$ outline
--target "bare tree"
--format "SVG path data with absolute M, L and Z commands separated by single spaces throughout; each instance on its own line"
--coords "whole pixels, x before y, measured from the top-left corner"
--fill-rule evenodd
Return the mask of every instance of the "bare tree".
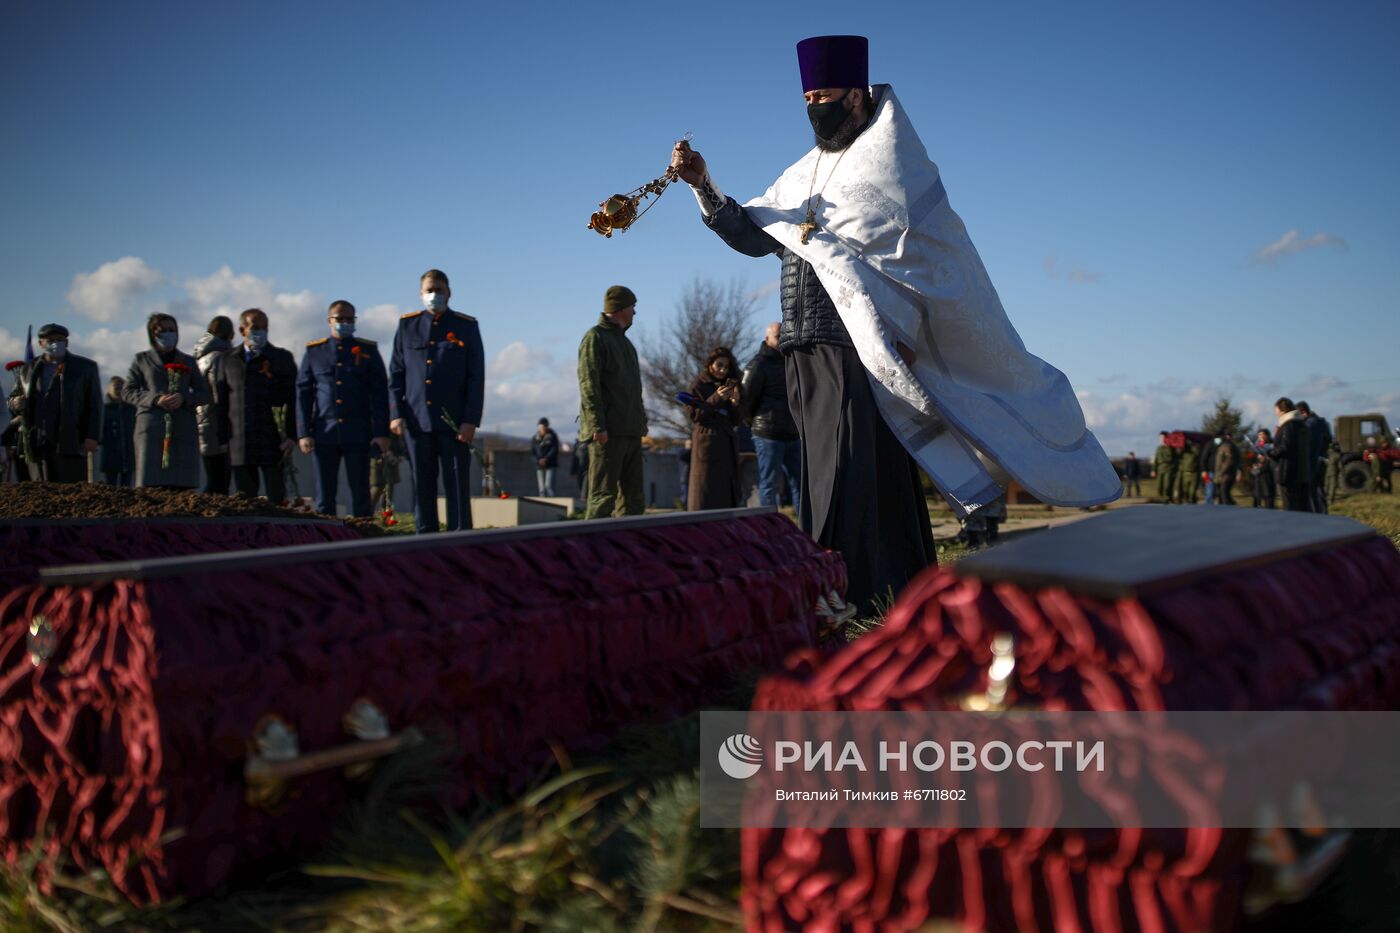
M 646 394 L 648 418 L 651 424 L 681 434 L 689 434 L 691 425 L 675 396 L 687 389 L 701 372 L 706 358 L 716 346 L 730 347 L 743 363 L 745 347 L 762 339 L 755 331 L 752 320 L 757 298 L 736 279 L 724 285 L 698 275 L 685 289 L 673 316 L 665 322 L 660 335 L 644 340 L 640 349 L 643 384 Z

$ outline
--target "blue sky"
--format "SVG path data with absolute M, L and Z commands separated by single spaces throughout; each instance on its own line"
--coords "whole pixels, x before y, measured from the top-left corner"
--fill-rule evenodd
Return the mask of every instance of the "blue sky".
M 777 262 L 737 256 L 703 228 L 689 192 L 675 189 L 632 231 L 605 241 L 584 227 L 599 200 L 659 175 L 673 140 L 690 131 L 723 190 L 743 200 L 758 194 L 811 144 L 792 47 L 806 35 L 855 31 L 871 37 L 871 80 L 891 83 L 911 115 L 1027 346 L 1068 373 L 1109 452 L 1151 447 L 1157 428 L 1194 424 L 1218 392 L 1227 392 L 1259 418 L 1279 393 L 1307 397 L 1325 415 L 1378 408 L 1400 421 L 1400 185 L 1394 167 L 1400 147 L 1400 4 L 1141 4 L 917 3 L 708 4 L 691 14 L 656 5 L 580 5 L 170 3 L 116 4 L 22 2 L 0 12 L 0 172 L 6 191 L 0 235 L 0 356 L 19 353 L 25 326 L 59 319 L 73 330 L 73 349 L 118 372 L 141 345 L 140 322 L 155 307 L 176 312 L 187 349 L 212 314 L 259 305 L 272 312 L 272 340 L 294 348 L 322 334 L 325 305 L 343 297 L 360 307 L 362 335 L 388 342 L 398 314 L 416 307 L 418 273 L 436 265 L 453 275 L 454 306 L 480 318 L 489 361 L 486 427 L 523 433 L 543 414 L 572 434 L 574 350 L 610 283 L 625 282 L 640 295 L 635 338 L 654 331 L 693 277 L 739 278 L 762 297 L 758 324 L 777 317 Z

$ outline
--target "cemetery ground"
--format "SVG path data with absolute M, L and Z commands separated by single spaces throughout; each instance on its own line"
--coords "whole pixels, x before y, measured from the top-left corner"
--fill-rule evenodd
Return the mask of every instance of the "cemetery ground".
M 740 930 L 739 832 L 699 828 L 698 712 L 669 722 L 624 729 L 600 755 L 571 761 L 564 753 L 524 792 L 479 798 L 466 811 L 448 812 L 432 803 L 446 764 L 443 749 L 429 742 L 382 763 L 356 791 L 324 850 L 308 861 L 261 864 L 216 896 L 139 908 L 118 894 L 103 873 L 42 865 L 37 856 L 0 870 L 0 929 L 17 933 L 74 933 L 96 930 L 151 931 L 299 931 Z M 1251 923 L 1250 930 L 1381 929 L 1400 912 L 1400 831 L 1358 832 L 1343 866 L 1309 900 Z M 1374 526 L 1400 547 L 1400 496 L 1365 494 L 1342 499 L 1332 510 Z M 1005 531 L 1068 517 L 1077 511 L 1036 507 L 1013 507 Z M 758 674 L 734 681 L 721 708 L 747 709 Z M 967 550 L 946 539 L 940 542 L 940 562 L 954 561 Z M 852 638 L 881 624 L 877 618 L 859 620 Z M 403 516 L 393 532 L 412 531 L 411 516 Z

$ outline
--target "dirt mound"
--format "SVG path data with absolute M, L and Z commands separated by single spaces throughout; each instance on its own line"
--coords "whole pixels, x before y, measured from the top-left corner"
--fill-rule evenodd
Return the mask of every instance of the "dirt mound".
M 199 493 L 194 491 L 120 487 L 83 483 L 69 484 L 27 482 L 12 484 L 0 484 L 0 519 L 84 518 L 89 519 L 178 517 L 266 517 L 333 520 L 314 512 L 274 506 L 264 500 L 236 494 L 231 496 Z

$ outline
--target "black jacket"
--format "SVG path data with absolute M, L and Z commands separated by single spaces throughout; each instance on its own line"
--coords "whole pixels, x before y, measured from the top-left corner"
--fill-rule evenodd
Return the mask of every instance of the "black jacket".
M 854 347 L 845 326 L 811 264 L 789 250 L 755 224 L 744 209 L 732 198 L 727 198 L 723 207 L 703 220 L 735 251 L 756 257 L 778 253 L 782 261 L 780 280 L 782 318 L 778 349 L 785 353 L 793 349 L 820 344 Z
M 1325 419 L 1314 413 L 1304 419 L 1303 423 L 1309 435 L 1310 445 L 1310 451 L 1314 461 L 1320 461 L 1325 464 L 1329 447 L 1332 441 L 1331 431 Z
M 136 422 L 136 407 L 122 400 L 115 400 L 108 396 L 103 407 L 100 465 L 100 473 L 132 473 L 135 469 L 135 449 L 134 438 Z
M 1274 436 L 1274 445 L 1270 455 L 1278 464 L 1278 484 L 1283 487 L 1294 487 L 1311 483 L 1313 469 L 1309 433 L 1304 422 L 1296 418 L 1281 423 Z
M 52 449 L 65 456 L 80 456 L 84 454 L 83 443 L 88 440 L 96 441 L 100 438 L 102 414 L 102 393 L 97 365 L 94 361 L 69 352 L 63 358 L 61 371 L 54 376 L 53 391 L 59 392 L 57 438 L 42 438 L 37 410 L 40 400 L 40 357 L 16 372 L 16 383 L 9 396 L 14 402 L 10 409 L 12 414 L 22 419 L 21 430 L 26 432 L 36 454 Z
M 740 413 L 744 421 L 749 424 L 754 435 L 769 440 L 794 440 L 799 435 L 789 409 L 783 354 L 765 342 L 746 366 L 743 374 Z
M 232 466 L 256 465 L 274 466 L 282 461 L 281 442 L 296 439 L 295 385 L 298 369 L 292 354 L 287 350 L 268 344 L 259 355 L 246 363 L 244 347 L 240 344 L 225 354 L 216 377 L 214 396 L 228 422 L 229 453 Z M 280 427 L 274 412 L 278 407 L 284 410 Z
M 556 468 L 558 464 L 559 442 L 556 433 L 551 429 L 547 428 L 543 438 L 537 433 L 531 440 L 531 446 L 532 454 L 538 467 L 540 459 L 545 461 L 544 468 Z

